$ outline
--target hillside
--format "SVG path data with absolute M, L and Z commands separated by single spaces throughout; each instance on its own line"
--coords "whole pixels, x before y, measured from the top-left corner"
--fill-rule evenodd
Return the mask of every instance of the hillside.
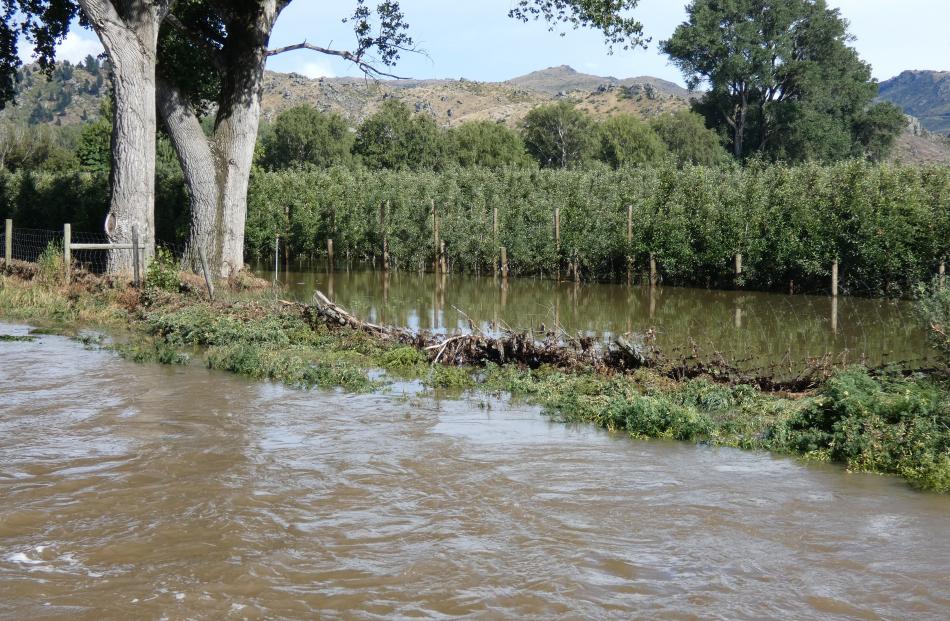
M 416 112 L 431 114 L 442 126 L 453 126 L 468 120 L 492 120 L 514 126 L 532 107 L 567 97 L 599 118 L 623 111 L 647 118 L 686 107 L 688 103 L 688 92 L 674 84 L 654 78 L 632 78 L 623 80 L 581 74 L 566 66 L 544 70 L 503 82 L 478 82 L 467 80 L 440 80 L 374 81 L 350 78 L 324 78 L 313 80 L 297 74 L 266 73 L 264 88 L 264 117 L 271 118 L 282 110 L 304 102 L 311 103 L 321 109 L 340 113 L 351 122 L 357 123 L 374 112 L 388 97 L 405 101 Z
M 918 118 L 925 129 L 933 133 L 950 134 L 950 71 L 904 71 L 899 75 L 880 84 L 880 98 L 894 103 L 899 106 L 908 114 Z
M 451 127 L 470 120 L 489 120 L 515 127 L 533 107 L 565 98 L 600 120 L 616 113 L 630 113 L 646 119 L 688 107 L 691 93 L 675 84 L 651 76 L 621 79 L 580 73 L 566 65 L 542 70 L 501 82 L 477 82 L 464 79 L 393 80 L 377 81 L 359 78 L 328 78 L 310 79 L 298 74 L 267 72 L 264 79 L 263 117 L 270 121 L 283 110 L 302 104 L 312 104 L 320 110 L 338 112 L 354 125 L 376 112 L 385 100 L 393 98 L 405 101 L 414 111 L 431 115 L 442 126 Z M 0 119 L 19 124 L 73 125 L 97 118 L 109 88 L 108 69 L 91 58 L 78 65 L 60 64 L 50 80 L 32 64 L 20 71 L 17 101 L 0 112 Z M 908 163 L 950 163 L 950 140 L 931 134 L 934 126 L 940 127 L 940 109 L 950 129 L 950 72 L 906 72 L 882 85 L 882 98 L 897 97 L 906 111 L 925 110 L 919 123 L 912 118 L 907 131 L 900 137 L 893 159 Z

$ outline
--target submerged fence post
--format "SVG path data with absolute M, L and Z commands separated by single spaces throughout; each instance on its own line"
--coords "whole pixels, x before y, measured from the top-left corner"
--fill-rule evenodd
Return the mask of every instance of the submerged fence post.
M 381 204 L 380 211 L 380 229 L 382 233 L 383 249 L 382 248 L 383 256 L 383 272 L 389 272 L 389 261 L 388 238 L 386 231 L 386 213 L 388 210 L 389 202 L 388 200 Z
M 554 227 L 556 250 L 556 266 L 557 280 L 560 281 L 561 277 L 561 258 L 560 235 L 560 208 L 556 206 L 554 214 Z
M 632 221 L 633 209 L 632 205 L 628 205 L 627 210 L 627 230 L 626 234 L 627 248 L 627 254 L 626 258 L 627 262 L 627 287 L 631 286 L 632 282 L 633 262 L 633 258 L 631 254 L 632 238 Z
M 327 239 L 327 252 L 329 269 L 332 271 L 334 262 L 333 243 L 333 239 Z
M 734 274 L 735 282 L 736 286 L 740 286 L 743 269 L 743 257 L 742 253 L 738 253 L 735 255 L 734 270 Z
M 501 270 L 503 279 L 507 280 L 509 272 L 508 259 L 507 254 L 506 247 L 502 246 L 500 247 L 501 263 Z
M 71 223 L 64 223 L 64 266 L 66 283 L 70 283 L 71 275 Z
M 493 206 L 493 257 L 492 261 L 493 265 L 493 276 L 497 276 L 498 270 L 498 208 Z
M 945 280 L 946 268 L 945 261 L 941 261 L 939 265 L 938 272 L 938 280 L 939 286 L 942 290 L 945 284 Z
M 133 224 L 132 231 L 132 255 L 133 263 L 133 282 L 135 287 L 139 287 L 141 283 L 140 276 L 140 264 L 138 227 Z
M 5 219 L 5 237 L 4 256 L 7 266 L 12 260 L 13 225 L 12 219 Z
M 650 252 L 649 255 L 649 281 L 651 287 L 655 287 L 657 283 L 657 267 L 654 253 Z
M 439 257 L 440 247 L 439 221 L 435 200 L 430 198 L 430 204 L 432 213 L 433 225 L 433 239 L 435 256 L 434 265 L 434 272 L 438 274 L 440 267 L 440 255 Z
M 831 293 L 832 297 L 838 297 L 839 266 L 839 264 L 836 258 L 832 265 L 831 278 Z

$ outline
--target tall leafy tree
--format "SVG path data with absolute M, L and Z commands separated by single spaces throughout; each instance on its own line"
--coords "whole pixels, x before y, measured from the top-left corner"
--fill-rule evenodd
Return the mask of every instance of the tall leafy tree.
M 695 109 L 706 117 L 709 126 L 727 133 L 733 154 L 740 159 L 754 152 L 764 152 L 782 160 L 833 159 L 850 156 L 855 139 L 854 122 L 870 108 L 878 89 L 868 66 L 849 45 L 852 40 L 846 20 L 824 0 L 693 0 L 687 7 L 688 19 L 660 47 L 682 71 L 692 89 L 703 84 L 708 89 Z
M 730 158 L 728 152 L 723 148 L 719 134 L 706 127 L 703 117 L 689 110 L 681 110 L 671 114 L 664 114 L 650 120 L 650 126 L 664 144 L 679 166 L 689 165 L 714 166 L 724 163 Z
M 278 115 L 263 142 L 263 161 L 265 166 L 271 169 L 304 168 L 314 167 L 321 168 L 349 162 L 354 138 L 347 123 L 339 114 L 322 112 L 309 105 L 300 105 L 282 112 Z
M 528 151 L 542 167 L 567 169 L 579 166 L 593 157 L 596 143 L 595 124 L 588 114 L 576 108 L 572 103 L 565 101 L 536 107 L 527 114 L 522 123 L 522 136 Z
M 450 130 L 447 141 L 451 156 L 462 167 L 478 166 L 495 169 L 506 167 L 522 167 L 533 163 L 527 152 L 523 141 L 517 132 L 500 123 L 485 120 L 465 122 Z
M 364 165 L 373 169 L 431 169 L 444 164 L 444 141 L 442 133 L 431 116 L 412 113 L 405 103 L 394 99 L 387 99 L 379 110 L 368 118 L 358 127 L 354 150 Z
M 616 169 L 626 167 L 653 164 L 661 162 L 667 153 L 667 147 L 647 123 L 628 113 L 610 117 L 601 123 L 597 130 L 598 154 L 599 159 Z

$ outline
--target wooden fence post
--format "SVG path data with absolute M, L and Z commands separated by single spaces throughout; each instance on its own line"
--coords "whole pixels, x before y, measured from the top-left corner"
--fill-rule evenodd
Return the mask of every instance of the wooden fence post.
M 655 287 L 657 283 L 657 267 L 654 253 L 650 252 L 649 255 L 649 281 L 651 287 Z
M 199 243 L 198 247 L 199 257 L 202 270 L 209 296 L 209 300 L 213 302 L 214 298 L 214 290 L 212 281 L 210 275 L 205 254 L 203 247 Z
M 626 235 L 627 247 L 627 287 L 631 286 L 632 282 L 633 258 L 630 252 L 632 244 L 632 221 L 633 209 L 632 205 L 628 205 L 627 212 L 627 231 Z
M 503 279 L 507 280 L 509 272 L 508 259 L 507 254 L 506 247 L 502 246 L 500 247 L 501 263 L 501 270 Z
M 734 272 L 735 282 L 736 286 L 740 286 L 740 283 L 743 271 L 743 257 L 742 253 L 738 253 L 735 255 Z
M 440 269 L 440 242 L 439 221 L 435 200 L 430 198 L 430 204 L 432 212 L 433 226 L 433 239 L 435 256 L 434 267 L 434 272 L 438 273 Z
M 133 282 L 135 287 L 139 287 L 141 283 L 140 276 L 139 247 L 140 249 L 139 240 L 138 227 L 133 224 L 132 231 L 133 277 Z
M 12 260 L 13 228 L 13 223 L 12 219 L 5 219 L 5 237 L 4 256 L 6 264 L 9 265 Z
M 327 262 L 330 266 L 330 271 L 333 271 L 333 240 L 328 238 L 327 243 Z
M 382 251 L 383 269 L 384 273 L 389 271 L 389 261 L 388 238 L 386 231 L 386 218 L 389 205 L 389 201 L 387 200 L 380 205 L 380 228 L 382 236 L 383 247 Z
M 64 266 L 66 283 L 69 284 L 71 279 L 71 224 L 67 222 L 64 226 Z
M 554 227 L 556 250 L 557 280 L 560 281 L 561 277 L 561 264 L 560 260 L 561 256 L 560 235 L 560 208 L 556 206 L 554 216 Z
M 832 297 L 838 297 L 839 267 L 839 263 L 836 258 L 832 266 L 831 277 L 831 293 Z
M 440 268 L 443 274 L 447 273 L 448 270 L 447 259 L 445 248 L 445 244 L 444 240 L 440 240 L 439 254 Z
M 499 231 L 498 222 L 498 208 L 493 206 L 493 261 L 492 259 L 493 267 L 493 276 L 497 276 L 498 270 L 498 229 Z
M 939 265 L 938 272 L 939 287 L 942 289 L 944 287 L 945 281 L 946 268 L 945 261 L 941 261 Z

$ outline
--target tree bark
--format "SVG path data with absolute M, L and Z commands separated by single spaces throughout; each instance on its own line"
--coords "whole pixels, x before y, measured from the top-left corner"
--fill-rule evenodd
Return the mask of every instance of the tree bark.
M 183 172 L 190 200 L 191 212 L 189 239 L 184 261 L 195 271 L 200 267 L 201 250 L 210 264 L 212 273 L 218 275 L 220 271 L 220 241 L 218 233 L 218 224 L 221 220 L 220 194 L 217 183 L 218 157 L 203 129 L 193 107 L 182 95 L 178 88 L 164 80 L 159 79 L 157 92 L 158 108 L 166 127 Z
M 149 1 L 145 0 L 130 0 L 117 4 L 111 0 L 79 0 L 80 6 L 102 43 L 111 64 L 113 73 L 113 93 L 115 104 L 112 134 L 112 170 L 110 176 L 111 193 L 107 232 L 112 243 L 130 243 L 132 239 L 132 226 L 138 227 L 147 260 L 155 254 L 155 70 L 159 28 L 174 0 Z M 132 254 L 128 251 L 119 250 L 109 253 L 109 271 L 128 273 L 132 268 Z
M 263 77 L 270 34 L 279 11 L 287 4 L 276 0 L 262 0 L 257 12 L 231 16 L 228 25 L 228 36 L 222 50 L 223 80 L 213 132 L 210 136 L 205 136 L 191 107 L 172 86 L 163 81 L 160 85 L 159 107 L 182 167 L 192 203 L 192 216 L 189 248 L 202 247 L 212 265 L 211 271 L 226 278 L 244 267 L 244 240 L 247 210 L 247 194 L 260 117 Z

